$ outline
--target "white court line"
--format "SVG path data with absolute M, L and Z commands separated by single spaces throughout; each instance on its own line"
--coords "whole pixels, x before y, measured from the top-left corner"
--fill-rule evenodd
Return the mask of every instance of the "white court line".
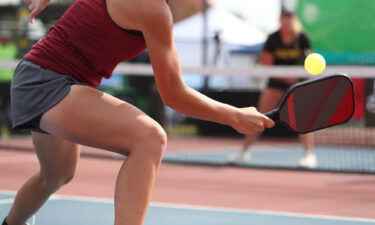
M 150 205 L 163 208 L 169 208 L 188 209 L 204 211 L 228 212 L 237 213 L 242 213 L 246 214 L 250 213 L 255 214 L 264 215 L 293 217 L 308 218 L 318 219 L 335 220 L 348 221 L 367 222 L 371 222 L 371 223 L 375 222 L 375 219 L 371 219 L 355 217 L 332 216 L 316 214 L 299 213 L 289 212 L 274 211 L 260 210 L 250 210 L 234 208 L 217 207 L 207 206 L 186 205 L 182 204 L 168 203 L 164 203 L 161 202 L 157 203 L 153 203 Z
M 4 163 L 2 164 L 9 163 L 16 163 L 33 162 L 37 162 L 37 159 L 35 155 L 31 155 L 29 156 L 0 156 L 0 163 Z
M 149 206 L 165 208 L 185 209 L 201 211 L 222 212 L 241 213 L 248 214 L 271 215 L 305 218 L 320 219 L 335 220 L 346 221 L 369 222 L 374 223 L 375 219 L 363 218 L 355 217 L 333 216 L 324 215 L 316 214 L 296 213 L 290 212 L 272 211 L 262 210 L 251 210 L 235 208 L 216 207 L 208 206 L 202 206 L 182 204 L 171 203 L 157 202 L 152 202 Z M 97 203 L 103 203 L 112 204 L 114 203 L 113 199 L 108 198 L 86 197 L 82 196 L 66 195 L 52 195 L 49 200 L 64 200 L 81 201 Z M 11 191 L 6 191 L 0 190 L 0 194 L 14 194 L 17 192 Z
M 9 204 L 13 203 L 14 199 L 12 198 L 10 199 L 0 199 L 0 205 Z
M 185 209 L 201 211 L 219 212 L 223 212 L 247 214 L 269 215 L 273 215 L 289 217 L 308 218 L 317 219 L 336 220 L 345 221 L 368 222 L 374 223 L 375 219 L 373 219 L 354 217 L 332 216 L 316 214 L 295 213 L 291 212 L 272 211 L 260 210 L 252 210 L 233 208 L 217 207 L 207 206 L 203 206 L 180 204 L 170 203 L 156 202 L 152 202 L 149 206 L 165 208 Z M 64 200 L 83 201 L 87 202 L 100 203 L 113 204 L 113 199 L 107 198 L 85 197 L 81 196 L 67 195 L 54 195 L 50 198 L 53 200 Z M 5 193 L 13 194 L 16 192 L 4 191 L 0 190 L 0 194 Z
M 10 198 L 6 199 L 0 199 L 0 205 L 11 204 L 14 202 L 14 198 Z M 0 190 L 0 194 L 8 194 L 15 195 L 16 193 L 17 192 L 1 191 Z M 55 195 L 51 196 L 48 200 L 56 200 L 61 199 L 57 196 L 53 196 Z

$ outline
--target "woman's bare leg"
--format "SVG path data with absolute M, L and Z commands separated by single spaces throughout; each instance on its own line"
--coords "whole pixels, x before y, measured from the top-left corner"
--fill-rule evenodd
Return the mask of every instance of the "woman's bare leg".
M 32 132 L 32 137 L 36 152 L 40 165 L 40 171 L 30 178 L 20 189 L 17 194 L 11 209 L 7 217 L 7 223 L 11 225 L 24 225 L 29 218 L 41 207 L 51 194 L 58 190 L 61 186 L 69 182 L 73 177 L 79 156 L 79 145 L 69 142 L 51 135 L 34 132 Z
M 83 144 L 129 155 L 128 156 L 118 174 L 115 193 L 115 225 L 139 225 L 143 223 L 147 207 L 150 199 L 151 191 L 162 156 L 163 151 L 166 146 L 166 135 L 163 129 L 152 119 L 136 108 L 116 98 L 89 87 L 78 85 L 74 85 L 68 95 L 57 105 L 45 113 L 41 120 L 41 128 L 54 135 L 76 143 Z
M 303 134 L 299 135 L 299 138 L 302 143 L 303 146 L 305 150 L 305 154 L 308 155 L 313 154 L 314 140 L 314 135 L 313 133 L 309 133 L 307 134 Z
M 313 154 L 314 140 L 314 135 L 313 133 L 309 133 L 307 134 L 303 134 L 299 135 L 299 138 L 302 143 L 303 146 L 305 151 L 305 155 L 300 159 L 299 164 L 300 166 L 310 168 L 315 168 L 317 165 L 317 159 L 315 155 Z

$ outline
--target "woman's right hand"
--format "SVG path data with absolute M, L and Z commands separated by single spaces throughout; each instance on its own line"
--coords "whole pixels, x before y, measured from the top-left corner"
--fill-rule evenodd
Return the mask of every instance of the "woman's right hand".
M 50 0 L 24 0 L 24 2 L 31 3 L 28 8 L 31 12 L 29 16 L 29 22 L 32 23 L 33 23 L 36 16 L 45 9 L 49 1 Z
M 232 125 L 233 128 L 239 132 L 243 134 L 251 134 L 259 132 L 263 132 L 265 128 L 270 128 L 274 126 L 275 125 L 274 121 L 257 111 L 258 110 L 254 107 L 249 107 L 245 108 L 240 108 L 240 113 L 238 117 L 238 120 L 236 120 L 236 123 Z

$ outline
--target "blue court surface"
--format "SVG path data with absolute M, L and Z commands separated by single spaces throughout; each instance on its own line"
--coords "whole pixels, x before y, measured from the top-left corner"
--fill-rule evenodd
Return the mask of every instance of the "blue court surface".
M 369 148 L 354 148 L 339 146 L 341 147 L 330 147 L 317 145 L 314 149 L 314 153 L 317 157 L 318 165 L 314 170 L 342 171 L 375 173 L 375 149 Z M 299 168 L 298 161 L 305 153 L 302 147 L 292 146 L 285 147 L 275 146 L 256 146 L 251 152 L 251 161 L 238 164 L 244 166 L 262 167 L 281 168 Z M 182 162 L 208 164 L 226 165 L 229 163 L 228 156 L 237 151 L 228 151 L 228 149 L 212 149 L 214 150 L 209 150 L 178 152 L 167 152 L 164 157 L 164 161 L 169 162 Z
M 328 216 L 287 213 L 278 212 L 258 211 L 217 208 L 208 207 L 153 203 L 149 208 L 146 220 L 144 225 L 375 225 L 375 219 L 352 218 Z M 75 224 L 84 225 L 96 225 L 113 224 L 114 206 L 112 200 L 108 199 L 85 198 L 77 197 L 59 196 L 57 195 L 52 197 L 36 215 L 35 225 L 71 225 Z M 0 216 L 3 217 L 8 211 L 15 193 L 2 191 L 0 194 Z

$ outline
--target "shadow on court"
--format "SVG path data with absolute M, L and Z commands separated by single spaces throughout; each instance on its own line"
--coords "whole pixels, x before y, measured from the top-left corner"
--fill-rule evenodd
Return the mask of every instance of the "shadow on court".
M 367 219 L 360 219 L 301 214 L 283 213 L 278 213 L 262 211 L 239 210 L 220 208 L 198 207 L 168 204 L 152 204 L 149 209 L 146 220 L 145 225 L 190 225 L 194 224 L 199 225 L 229 225 L 233 224 L 240 225 L 247 225 L 251 224 L 262 225 L 361 225 L 375 225 L 375 220 Z M 35 225 L 46 225 L 50 224 L 59 225 L 75 224 L 86 225 L 94 225 L 113 224 L 113 218 L 114 210 L 112 201 L 108 199 L 101 199 L 73 197 L 53 196 L 39 212 L 35 215 Z M 14 193 L 0 192 L 0 216 L 3 217 L 9 209 L 14 196 Z

